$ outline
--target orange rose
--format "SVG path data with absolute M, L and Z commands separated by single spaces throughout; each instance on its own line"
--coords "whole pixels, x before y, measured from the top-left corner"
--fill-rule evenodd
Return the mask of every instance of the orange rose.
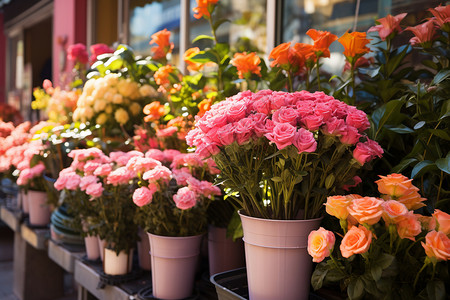
M 165 106 L 160 104 L 160 102 L 156 101 L 146 105 L 143 110 L 144 114 L 148 115 L 143 119 L 147 122 L 157 120 L 159 119 L 166 114 Z
M 425 243 L 421 242 L 421 243 L 425 250 L 427 257 L 436 259 L 439 261 L 445 260 L 446 261 L 450 259 L 450 239 L 442 232 L 437 232 L 433 230 L 428 233 L 425 238 Z
M 346 235 L 344 237 L 341 243 L 340 248 L 341 253 L 343 257 L 347 258 L 355 254 L 361 254 L 367 252 L 370 246 L 372 238 L 372 232 L 363 226 L 361 225 L 358 227 L 354 226 L 350 228 Z
M 404 239 L 406 238 L 415 241 L 415 236 L 416 236 L 421 233 L 422 229 L 421 224 L 418 219 L 417 215 L 416 215 L 411 211 L 410 211 L 405 215 L 403 216 L 401 220 L 397 223 L 397 232 L 400 238 Z
M 326 31 L 322 31 L 314 29 L 310 29 L 305 33 L 308 35 L 313 39 L 314 43 L 314 51 L 317 55 L 319 57 L 330 57 L 329 45 L 330 46 L 336 39 L 337 41 L 337 36 Z
M 380 179 L 374 182 L 378 185 L 378 189 L 381 194 L 389 195 L 395 199 L 403 195 L 409 190 L 414 187 L 412 183 L 412 179 L 406 177 L 401 174 L 392 174 L 385 176 L 379 175 Z
M 170 53 L 174 47 L 174 44 L 169 42 L 170 38 L 171 32 L 166 29 L 164 29 L 154 34 L 150 37 L 152 38 L 149 44 L 153 44 L 154 43 L 158 45 L 158 46 L 150 48 L 153 54 L 152 58 L 155 59 L 165 58 L 167 53 Z
M 390 200 L 382 203 L 383 211 L 382 217 L 387 224 L 396 224 L 401 221 L 404 216 L 409 212 L 405 205 L 395 200 Z
M 371 41 L 366 38 L 366 32 L 354 32 L 350 33 L 346 32 L 343 36 L 337 40 L 344 46 L 344 54 L 349 61 L 354 60 L 365 54 L 371 50 L 365 46 Z
M 213 10 L 214 6 L 219 0 L 196 0 L 197 4 L 197 7 L 193 8 L 195 18 L 199 19 L 203 16 L 205 16 L 205 18 L 210 18 L 210 12 Z
M 426 200 L 426 198 L 422 198 L 420 194 L 418 193 L 418 189 L 415 187 L 408 191 L 403 195 L 396 200 L 402 203 L 410 210 L 415 210 L 421 207 L 425 206 L 426 205 L 422 202 Z
M 170 74 L 173 70 L 173 67 L 170 65 L 165 65 L 167 66 L 160 67 L 154 74 L 155 82 L 159 85 L 166 85 L 170 84 L 170 82 L 169 78 Z
M 435 230 L 436 226 L 436 222 L 435 218 L 427 216 L 419 215 L 417 215 L 417 218 L 420 223 L 421 223 L 422 230 L 428 231 Z
M 350 215 L 356 219 L 360 224 L 364 223 L 370 225 L 376 224 L 380 219 L 382 215 L 383 211 L 382 206 L 383 200 L 373 197 L 364 197 L 362 198 L 354 199 L 347 209 L 348 209 Z
M 310 60 L 315 61 L 316 59 L 315 51 L 314 46 L 309 44 L 303 43 L 295 43 L 293 47 L 292 46 L 293 49 L 299 56 L 304 57 L 305 60 Z
M 240 79 L 247 78 L 245 77 L 252 75 L 250 74 L 255 74 L 261 77 L 261 68 L 259 65 L 261 61 L 259 57 L 257 56 L 255 52 L 249 53 L 248 55 L 245 51 L 244 53 L 236 53 L 234 54 L 234 58 L 232 59 L 231 64 L 237 68 L 239 77 Z
M 274 48 L 269 55 L 269 59 L 273 59 L 275 60 L 271 62 L 271 67 L 277 66 L 277 65 L 281 67 L 281 66 L 289 64 L 289 60 L 290 42 L 287 43 L 283 43 Z
M 326 212 L 330 215 L 334 216 L 339 219 L 343 220 L 347 219 L 348 213 L 349 215 L 347 208 L 350 204 L 352 200 L 345 196 L 331 196 L 327 198 L 327 202 L 325 204 L 326 208 Z
M 437 222 L 438 226 L 438 231 L 443 232 L 446 236 L 450 235 L 450 215 L 438 209 L 435 209 L 434 213 L 432 215 Z
M 198 47 L 194 47 L 186 50 L 183 56 L 184 61 L 187 63 L 187 69 L 192 72 L 197 72 L 202 69 L 203 65 L 204 64 L 190 61 L 190 59 L 199 53 L 200 53 L 200 49 Z
M 210 110 L 212 103 L 212 99 L 203 99 L 198 105 L 199 111 L 197 115 L 200 117 L 202 117 L 205 113 L 206 111 Z
M 333 233 L 327 230 L 322 227 L 321 226 L 318 230 L 314 230 L 309 234 L 308 239 L 308 249 L 307 247 L 308 252 L 313 258 L 313 262 L 321 262 L 324 258 L 329 256 L 334 246 L 335 242 L 335 237 Z

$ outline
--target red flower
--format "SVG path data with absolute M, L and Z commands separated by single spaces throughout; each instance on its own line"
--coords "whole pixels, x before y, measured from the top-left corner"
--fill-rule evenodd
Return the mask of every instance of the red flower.
M 97 56 L 107 53 L 112 53 L 115 51 L 105 44 L 99 43 L 100 44 L 95 44 L 90 46 L 90 50 L 91 54 L 90 60 L 91 62 L 95 62 L 97 60 Z
M 155 59 L 165 58 L 167 53 L 170 53 L 174 47 L 174 44 L 170 42 L 170 38 L 171 32 L 166 29 L 164 29 L 154 34 L 151 36 L 152 40 L 148 43 L 151 44 L 156 43 L 158 46 L 150 48 L 153 54 L 152 58 Z
M 429 11 L 433 14 L 435 18 L 433 20 L 440 28 L 448 32 L 450 31 L 450 26 L 447 24 L 450 23 L 450 5 L 446 5 L 448 6 L 439 6 L 435 8 L 430 8 Z
M 244 78 L 251 75 L 251 74 L 255 74 L 261 76 L 261 68 L 259 65 L 261 61 L 259 57 L 257 56 L 255 52 L 249 53 L 248 55 L 245 51 L 244 53 L 235 53 L 234 57 L 231 62 L 233 66 L 237 67 L 239 78 L 243 79 Z
M 313 48 L 314 46 L 314 51 L 318 57 L 330 57 L 329 45 L 330 46 L 336 39 L 337 41 L 337 36 L 326 31 L 322 31 L 314 29 L 310 29 L 305 33 L 308 35 L 313 39 L 314 43 Z
M 424 47 L 428 47 L 432 45 L 430 43 L 434 40 L 436 33 L 436 28 L 435 28 L 433 20 L 430 20 L 426 22 L 418 25 L 414 27 L 408 27 L 405 29 L 411 31 L 414 33 L 415 37 L 411 38 L 409 42 L 413 46 L 417 45 L 421 45 Z
M 366 32 L 355 32 L 349 33 L 347 32 L 337 40 L 344 46 L 344 54 L 349 61 L 353 61 L 357 59 L 367 53 L 371 51 L 366 45 L 371 41 L 366 38 Z
M 173 70 L 173 68 L 171 65 L 168 65 L 161 67 L 156 71 L 154 75 L 155 81 L 158 85 L 165 85 L 170 84 L 170 82 L 169 78 L 170 74 Z
M 195 18 L 199 19 L 203 16 L 205 16 L 205 18 L 210 18 L 210 12 L 213 10 L 214 6 L 219 0 L 196 0 L 197 4 L 197 7 L 193 8 Z
M 78 62 L 82 64 L 86 64 L 88 61 L 88 55 L 85 44 L 78 43 L 68 47 L 67 52 L 67 59 L 76 63 Z
M 389 15 L 383 18 L 378 19 L 377 22 L 380 24 L 369 28 L 368 32 L 373 32 L 378 31 L 380 36 L 381 40 L 385 41 L 387 37 L 393 33 L 399 33 L 403 32 L 399 24 L 407 14 L 408 13 L 403 13 L 395 16 Z
M 189 71 L 196 72 L 200 70 L 203 66 L 203 64 L 201 63 L 190 61 L 190 59 L 199 53 L 200 53 L 200 49 L 198 47 L 194 47 L 186 50 L 183 56 L 184 61 L 187 63 L 187 68 Z

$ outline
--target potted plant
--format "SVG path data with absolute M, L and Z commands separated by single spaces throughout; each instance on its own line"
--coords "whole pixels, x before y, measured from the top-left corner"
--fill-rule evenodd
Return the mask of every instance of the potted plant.
M 240 212 L 244 233 L 246 258 L 250 295 L 251 299 L 299 299 L 308 297 L 311 262 L 306 251 L 306 243 L 309 232 L 319 226 L 323 212 L 323 205 L 327 196 L 340 190 L 346 185 L 354 184 L 357 170 L 376 157 L 381 157 L 383 151 L 377 143 L 367 138 L 364 132 L 370 125 L 365 113 L 321 92 L 311 93 L 305 91 L 290 93 L 264 90 L 256 93 L 244 92 L 213 105 L 196 123 L 196 127 L 186 137 L 188 144 L 194 147 L 200 156 L 213 158 L 220 172 L 218 179 L 228 193 L 243 208 Z M 258 256 L 249 252 L 261 248 L 265 251 Z M 272 238 L 267 243 L 262 240 L 264 236 Z M 289 256 L 293 256 L 294 262 L 286 261 Z M 273 256 L 282 257 L 282 261 L 276 260 Z M 270 268 L 266 271 L 261 269 L 263 265 Z M 253 237 L 250 232 L 258 232 Z M 279 254 L 270 255 L 274 251 Z
M 163 158 L 162 162 L 151 157 L 155 152 L 150 150 L 144 157 L 135 157 L 130 160 L 127 167 L 137 173 L 140 187 L 133 192 L 133 201 L 142 211 L 145 222 L 144 226 L 148 233 L 150 242 L 152 266 L 152 285 L 154 297 L 166 299 L 181 299 L 191 296 L 193 292 L 195 273 L 200 251 L 200 243 L 203 235 L 207 229 L 207 209 L 214 196 L 220 195 L 222 191 L 206 179 L 211 177 L 218 172 L 212 160 L 202 161 L 196 154 L 180 154 L 170 157 Z
M 327 198 L 326 210 L 335 222 L 338 218 L 340 226 L 331 221 L 329 230 L 322 227 L 308 236 L 308 251 L 317 265 L 311 279 L 312 285 L 315 290 L 326 287 L 344 291 L 350 299 L 377 298 L 375 297 L 410 298 L 443 299 L 450 293 L 444 282 L 449 282 L 448 267 L 450 240 L 450 215 L 437 208 L 430 217 L 416 211 L 425 205 L 424 200 L 410 179 L 400 174 L 389 174 L 376 181 L 381 197 L 362 196 L 354 194 L 342 196 L 331 196 Z

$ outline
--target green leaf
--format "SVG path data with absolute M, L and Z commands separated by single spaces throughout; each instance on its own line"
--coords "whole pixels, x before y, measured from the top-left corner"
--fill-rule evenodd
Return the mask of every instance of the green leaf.
M 380 266 L 382 269 L 386 269 L 387 268 L 391 265 L 395 258 L 395 256 L 386 253 L 382 253 L 379 258 L 376 260 L 376 264 Z
M 424 160 L 415 165 L 411 173 L 411 178 L 415 178 L 421 174 L 425 173 L 426 172 L 437 168 L 435 163 L 431 161 L 428 160 Z
M 226 22 L 230 22 L 230 20 L 226 19 L 219 19 L 221 20 L 216 20 L 218 21 L 214 22 L 213 27 L 214 31 L 216 31 L 218 27 L 222 24 Z
M 401 134 L 406 134 L 413 133 L 414 131 L 414 130 L 402 124 L 395 126 L 386 125 L 385 127 L 387 130 Z
M 196 43 L 194 42 L 204 39 L 214 40 L 215 39 L 211 36 L 205 35 L 198 35 L 194 40 L 193 38 L 192 43 Z
M 417 130 L 424 126 L 426 123 L 425 121 L 419 121 L 419 122 L 415 124 L 414 129 Z
M 354 300 L 359 299 L 363 296 L 364 290 L 364 285 L 362 280 L 358 277 L 358 278 L 351 280 L 347 288 L 347 293 L 350 299 L 351 300 L 356 299 Z
M 321 288 L 323 284 L 323 282 L 329 270 L 326 266 L 326 264 L 322 262 L 323 263 L 318 264 L 315 269 L 311 277 L 311 284 L 314 290 L 317 290 Z
M 276 177 L 272 177 L 271 180 L 275 182 L 281 182 L 282 180 L 282 178 L 277 176 Z
M 335 178 L 334 174 L 329 174 L 325 180 L 325 187 L 326 189 L 330 189 L 332 186 L 335 180 Z
M 380 265 L 376 264 L 371 267 L 370 271 L 373 278 L 373 280 L 377 281 L 381 278 L 382 272 L 382 267 Z
M 108 59 L 108 61 L 104 64 L 108 69 L 113 70 L 119 69 L 121 68 L 123 64 L 123 60 L 118 56 L 115 55 Z
M 437 129 L 429 129 L 429 131 L 440 138 L 444 139 L 448 141 L 450 141 L 450 137 L 448 133 L 447 134 L 447 130 Z
M 433 300 L 443 300 L 446 298 L 445 291 L 445 286 L 443 282 L 439 280 L 434 280 L 427 283 L 426 288 L 428 296 L 428 299 Z
M 405 169 L 411 164 L 417 161 L 417 159 L 415 158 L 411 158 L 409 159 L 404 159 L 397 165 L 392 169 L 392 172 L 396 173 L 400 173 L 401 172 Z
M 201 51 L 200 53 L 190 58 L 190 61 L 195 62 L 202 63 L 213 62 L 217 63 L 219 62 L 217 57 L 212 53 L 209 51 L 204 51 L 206 52 Z
M 430 84 L 431 85 L 437 85 L 446 79 L 450 76 L 450 69 L 444 69 L 440 71 L 439 71 L 433 79 Z
M 445 158 L 441 158 L 435 161 L 436 166 L 442 171 L 448 174 L 450 174 L 450 151 Z

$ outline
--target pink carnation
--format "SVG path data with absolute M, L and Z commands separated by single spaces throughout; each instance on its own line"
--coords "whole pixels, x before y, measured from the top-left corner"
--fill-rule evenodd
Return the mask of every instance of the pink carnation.
M 153 193 L 148 187 L 142 187 L 135 190 L 132 197 L 135 204 L 140 207 L 150 204 L 152 200 L 153 195 L 154 191 Z
M 143 179 L 154 183 L 160 180 L 164 182 L 165 182 L 169 181 L 172 177 L 172 172 L 167 167 L 163 166 L 157 166 L 153 169 L 148 171 L 143 174 Z
M 107 177 L 106 182 L 115 186 L 119 185 L 120 184 L 128 184 L 130 180 L 134 177 L 135 177 L 135 172 L 126 168 L 127 167 L 121 167 L 111 172 Z
M 179 155 L 181 152 L 177 150 L 173 149 L 167 149 L 163 151 L 164 159 L 164 161 L 168 162 L 172 162 L 175 156 Z
M 79 184 L 80 190 L 85 191 L 89 185 L 94 184 L 98 182 L 98 177 L 97 177 L 93 175 L 87 175 L 89 176 L 82 177 Z
M 77 174 L 75 172 L 71 172 L 64 175 L 66 177 L 66 181 L 65 188 L 69 190 L 75 190 L 78 188 L 81 181 L 81 177 Z
M 161 150 L 157 149 L 150 149 L 145 153 L 145 157 L 147 158 L 151 158 L 160 161 L 164 161 L 165 157 L 163 152 Z
M 109 164 L 104 164 L 97 167 L 98 168 L 94 171 L 93 175 L 103 177 L 107 176 L 112 172 L 112 168 L 111 164 L 107 163 Z
M 96 183 L 92 184 L 91 184 L 87 187 L 86 192 L 86 194 L 92 196 L 93 198 L 97 198 L 101 196 L 104 190 L 104 189 L 101 182 Z
M 187 186 L 182 188 L 181 187 L 173 197 L 173 199 L 175 203 L 177 208 L 184 210 L 189 209 L 195 206 L 197 201 L 197 195 L 194 191 L 190 190 Z
M 127 169 L 132 170 L 136 173 L 143 173 L 156 167 L 157 166 L 161 166 L 161 162 L 155 159 L 151 158 L 141 157 L 136 156 L 131 158 L 128 162 L 126 166 Z

